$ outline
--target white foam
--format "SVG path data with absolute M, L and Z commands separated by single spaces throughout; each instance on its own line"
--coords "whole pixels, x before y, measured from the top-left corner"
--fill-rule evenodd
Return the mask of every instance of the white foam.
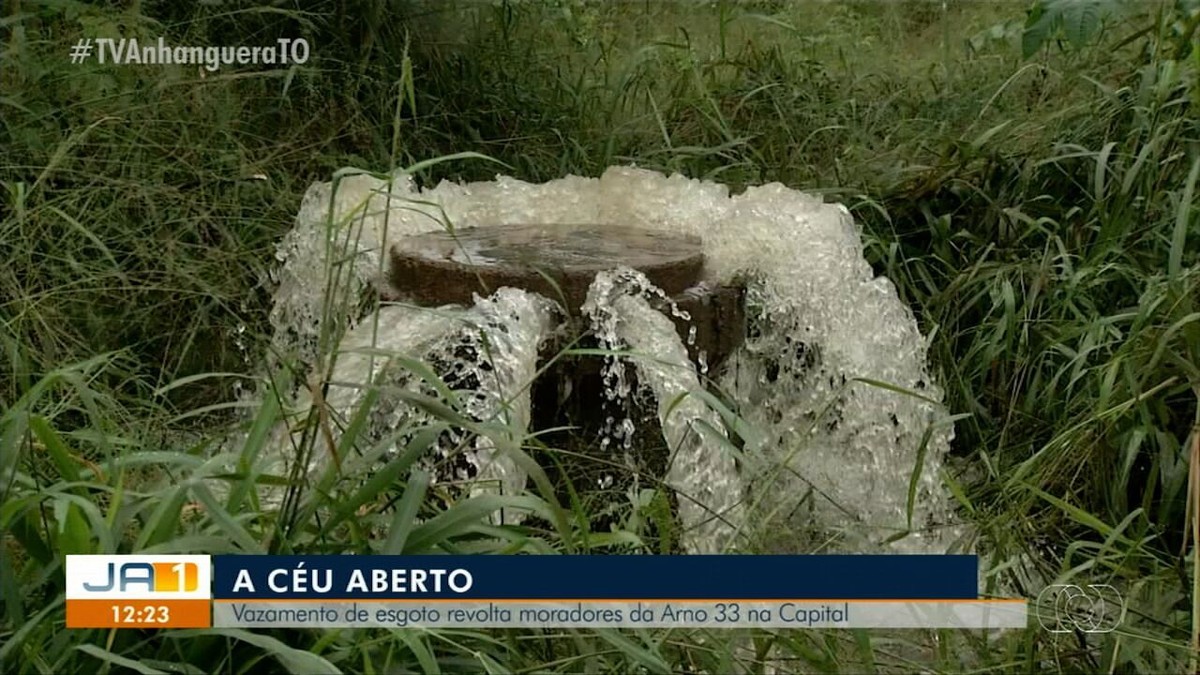
M 331 184 L 314 185 L 304 200 L 295 229 L 280 250 L 285 263 L 274 313 L 279 348 L 312 357 L 323 321 L 351 319 L 352 308 L 328 311 L 335 304 L 322 294 L 329 259 L 351 260 L 347 283 L 358 288 L 371 282 L 383 267 L 380 252 L 400 236 L 454 227 L 591 222 L 695 235 L 704 241 L 706 281 L 724 284 L 744 275 L 755 279 L 749 296 L 756 331 L 726 363 L 717 380 L 758 435 L 746 450 L 750 504 L 758 504 L 757 522 L 770 515 L 771 540 L 790 550 L 808 545 L 798 532 L 837 533 L 835 550 L 872 551 L 908 523 L 908 489 L 926 427 L 946 417 L 925 364 L 926 344 L 911 313 L 887 279 L 875 277 L 863 255 L 859 231 L 845 207 L 772 183 L 732 196 L 722 184 L 615 166 L 598 178 L 569 177 L 536 185 L 502 176 L 491 182 L 440 185 L 419 190 L 403 176 L 390 183 L 362 175 L 341 180 L 331 213 Z M 954 533 L 935 528 L 953 521 L 938 474 L 952 433 L 945 429 L 932 433 L 924 447 L 911 524 L 920 531 L 888 546 L 893 550 L 943 550 Z M 855 380 L 877 381 L 919 394 L 922 398 Z
M 648 300 L 666 297 L 637 270 L 626 268 L 599 274 L 590 289 L 583 311 L 592 318 L 605 349 L 631 349 L 640 387 L 649 389 L 658 405 L 657 413 L 670 454 L 666 482 L 678 495 L 678 515 L 683 533 L 682 544 L 686 553 L 707 554 L 723 552 L 742 526 L 742 484 L 721 419 L 698 395 L 703 390 L 693 364 L 672 320 L 652 307 Z

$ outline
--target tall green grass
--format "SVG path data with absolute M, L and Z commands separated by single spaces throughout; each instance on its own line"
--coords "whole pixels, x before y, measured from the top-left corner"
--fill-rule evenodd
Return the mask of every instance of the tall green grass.
M 1200 13 L 1188 2 L 1136 4 L 1083 41 L 1048 37 L 1023 59 L 1024 5 L 969 3 L 628 3 L 542 2 L 460 3 L 317 2 L 301 11 L 249 4 L 233 10 L 148 1 L 117 8 L 24 1 L 9 4 L 0 26 L 0 451 L 0 661 L 6 672 L 423 671 L 753 672 L 984 671 L 1182 672 L 1195 669 L 1200 369 L 1199 49 L 1185 50 Z M 863 225 L 868 259 L 894 282 L 931 337 L 930 358 L 958 421 L 950 485 L 996 580 L 1032 589 L 1040 582 L 1112 583 L 1122 589 L 1130 611 L 1120 629 L 1106 636 L 916 632 L 898 638 L 857 632 L 559 631 L 64 631 L 62 560 L 70 552 L 566 552 L 644 549 L 660 507 L 653 494 L 631 498 L 615 532 L 592 532 L 584 501 L 558 499 L 542 474 L 532 495 L 454 501 L 435 495 L 428 475 L 414 469 L 418 444 L 449 424 L 496 438 L 522 457 L 548 450 L 526 435 L 464 418 L 450 398 L 417 401 L 439 414 L 383 472 L 365 473 L 384 445 L 359 437 L 351 420 L 333 465 L 310 485 L 269 471 L 263 455 L 267 431 L 280 422 L 289 380 L 255 382 L 267 342 L 272 245 L 290 226 L 305 186 L 349 165 L 385 170 L 467 151 L 495 157 L 520 179 L 543 180 L 627 162 L 742 185 L 776 180 L 845 202 Z M 261 44 L 279 37 L 307 36 L 317 58 L 303 68 L 235 73 L 68 64 L 68 49 L 79 37 L 158 36 L 180 44 Z M 422 165 L 420 180 L 492 178 L 494 163 L 462 161 Z M 228 413 L 235 384 L 260 387 L 266 404 L 245 421 Z M 485 518 L 501 505 L 534 511 L 548 527 L 496 527 Z M 267 512 L 256 500 L 270 484 L 290 490 L 282 512 Z M 297 453 L 311 452 L 323 421 L 316 415 Z

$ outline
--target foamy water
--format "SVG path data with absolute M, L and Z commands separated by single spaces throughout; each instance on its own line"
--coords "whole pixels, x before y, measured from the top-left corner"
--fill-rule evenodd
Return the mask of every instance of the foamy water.
M 657 404 L 657 413 L 670 455 L 665 482 L 679 494 L 678 516 L 683 534 L 681 544 L 688 553 L 720 553 L 727 547 L 744 524 L 742 502 L 744 490 L 730 442 L 723 432 L 723 421 L 697 394 L 703 390 L 695 368 L 672 320 L 651 306 L 649 300 L 663 297 L 639 271 L 625 268 L 600 274 L 592 286 L 583 310 L 592 318 L 603 347 L 615 350 L 630 350 L 639 385 L 649 390 Z
M 280 247 L 280 284 L 273 313 L 277 349 L 313 361 L 330 346 L 319 344 L 322 327 L 355 319 L 353 304 L 335 300 L 355 295 L 379 277 L 387 245 L 407 235 L 456 227 L 570 223 L 596 223 L 699 236 L 706 256 L 705 281 L 716 284 L 749 278 L 750 336 L 717 373 L 709 373 L 751 429 L 740 468 L 716 449 L 721 439 L 685 441 L 697 420 L 721 423 L 695 396 L 662 425 L 670 448 L 685 461 L 671 467 L 670 484 L 714 503 L 681 508 L 681 519 L 708 524 L 713 541 L 729 534 L 701 514 L 729 512 L 786 551 L 825 543 L 831 551 L 944 551 L 957 533 L 939 473 L 952 434 L 925 362 L 926 342 L 889 280 L 875 276 L 863 256 L 859 231 L 846 208 L 774 183 L 731 196 L 724 185 L 617 166 L 597 178 L 569 177 L 537 185 L 502 176 L 491 182 L 440 185 L 419 191 L 406 177 L 389 182 L 360 174 L 309 189 L 293 231 Z M 651 389 L 661 406 L 699 385 L 696 370 L 649 365 L 677 361 L 684 346 L 666 318 L 632 295 L 609 299 L 612 311 L 624 318 L 607 337 L 656 357 L 634 362 L 641 384 Z M 551 329 L 550 312 L 510 292 L 466 310 L 479 321 L 490 303 L 499 304 L 490 326 L 537 326 L 512 338 L 502 364 L 504 387 L 532 374 L 537 342 Z M 385 308 L 390 334 L 398 335 L 391 348 L 413 351 L 414 332 L 452 330 Z M 498 407 L 498 397 L 484 394 L 473 413 L 486 416 L 506 409 L 518 427 L 529 420 L 527 400 Z M 361 359 L 339 367 L 340 375 L 365 383 L 379 376 Z M 908 490 L 917 470 L 911 534 L 887 545 L 884 541 L 909 529 Z M 330 298 L 324 280 L 332 270 L 340 272 L 342 295 Z M 507 490 L 517 487 L 517 476 L 504 467 Z M 515 317 L 545 316 L 521 324 Z

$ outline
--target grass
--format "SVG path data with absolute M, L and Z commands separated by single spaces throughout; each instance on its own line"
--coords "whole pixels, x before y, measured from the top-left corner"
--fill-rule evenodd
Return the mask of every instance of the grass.
M 428 4 L 354 0 L 314 3 L 302 11 L 248 3 L 235 10 L 156 2 L 105 6 L 10 0 L 0 42 L 0 350 L 0 661 L 8 672 L 240 672 L 259 668 L 292 672 L 765 671 L 771 661 L 789 672 L 1180 672 L 1196 670 L 1196 470 L 1200 447 L 1200 217 L 1195 209 L 1200 171 L 1200 50 L 1182 51 L 1197 16 L 1189 4 L 1145 3 L 1081 47 L 1049 42 L 1027 61 L 1019 54 L 1023 4 L 720 2 L 715 4 L 543 2 Z M 268 402 L 290 383 L 252 381 L 268 344 L 273 243 L 290 227 L 306 185 L 348 165 L 382 170 L 463 152 L 486 154 L 506 165 L 464 160 L 421 165 L 419 181 L 491 179 L 498 170 L 534 182 L 626 163 L 741 185 L 778 181 L 847 203 L 864 228 L 865 254 L 917 313 L 950 411 L 959 414 L 949 486 L 980 535 L 983 559 L 996 581 L 1110 583 L 1123 589 L 1130 613 L 1117 631 L 1103 635 L 949 633 L 625 631 L 206 631 L 202 632 L 64 631 L 62 555 L 88 552 L 579 552 L 651 548 L 662 492 L 631 495 L 614 532 L 592 532 L 585 501 L 560 498 L 530 455 L 541 449 L 524 431 L 471 422 L 438 398 L 416 400 L 437 414 L 399 440 L 341 436 L 342 464 L 307 490 L 268 470 L 261 448 L 284 407 L 266 404 L 241 423 L 227 405 L 238 387 L 260 386 Z M 303 34 L 314 44 L 314 62 L 298 68 L 208 73 L 185 67 L 137 68 L 68 63 L 68 49 L 79 37 L 159 36 L 178 44 L 258 44 Z M 420 442 L 454 425 L 501 442 L 531 470 L 539 489 L 519 497 L 444 498 L 417 464 Z M 539 513 L 544 527 L 497 527 L 484 518 L 502 505 Z M 279 518 L 263 511 L 257 485 L 291 485 Z M 399 441 L 399 458 L 364 482 L 363 469 Z M 313 420 L 299 450 L 313 452 L 321 420 Z

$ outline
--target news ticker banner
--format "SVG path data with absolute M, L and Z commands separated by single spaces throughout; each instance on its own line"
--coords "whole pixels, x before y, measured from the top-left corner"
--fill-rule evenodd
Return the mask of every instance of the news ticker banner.
M 463 556 L 75 555 L 67 557 L 67 628 L 198 628 L 202 627 L 289 628 L 421 627 L 432 628 L 953 628 L 989 629 L 1027 627 L 1027 602 L 1022 599 L 978 599 L 978 558 L 970 555 L 666 556 Z

